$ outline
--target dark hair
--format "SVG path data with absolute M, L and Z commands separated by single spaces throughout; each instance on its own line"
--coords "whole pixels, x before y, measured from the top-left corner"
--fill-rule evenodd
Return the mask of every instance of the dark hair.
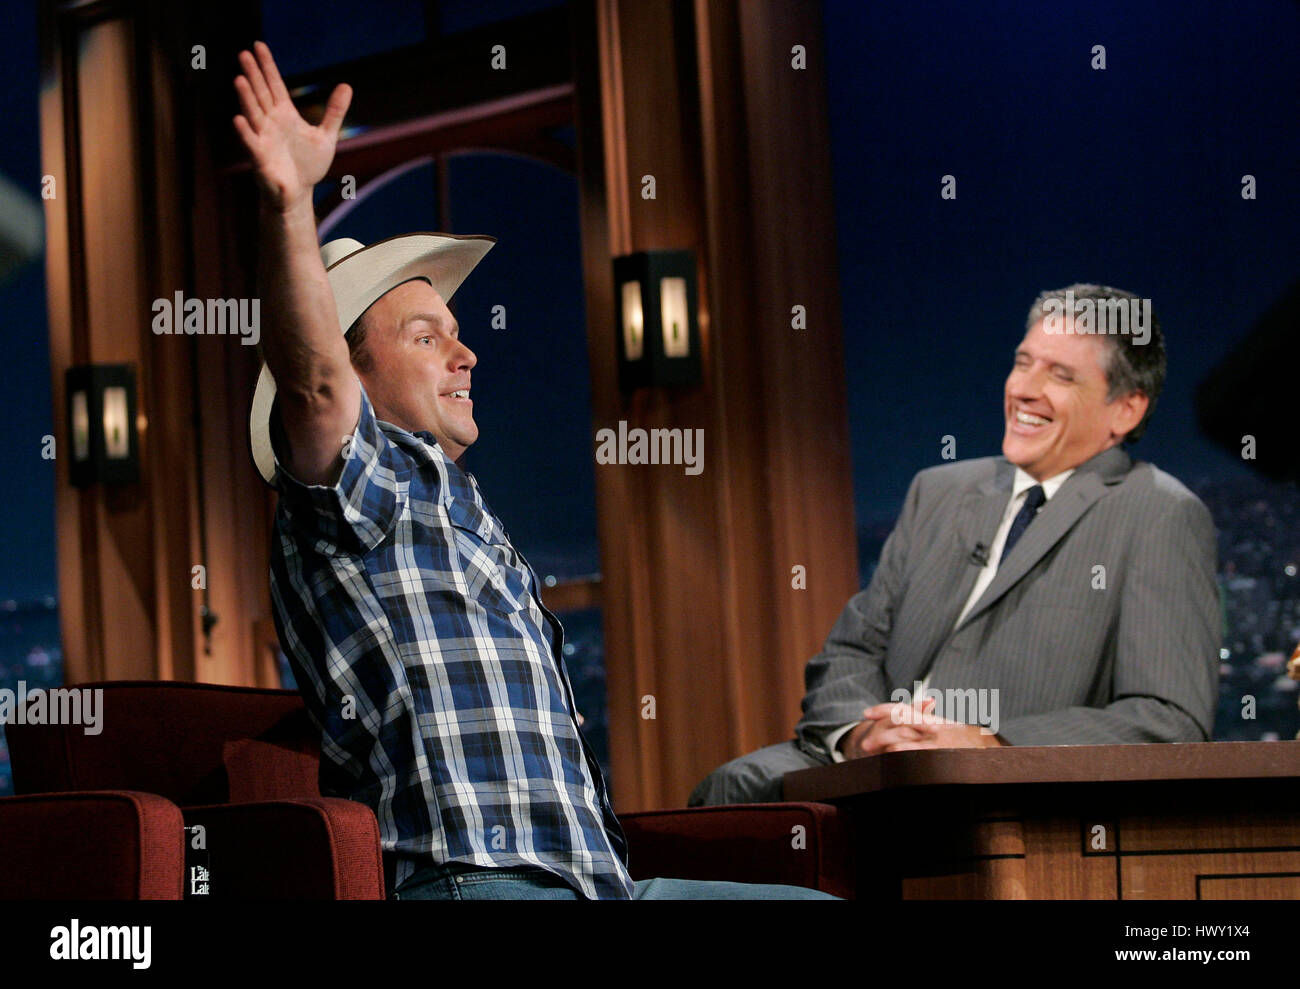
M 374 305 L 373 301 L 354 322 L 344 334 L 349 347 L 350 361 L 358 371 L 369 372 L 373 367 L 373 360 L 366 347 L 367 332 L 369 328 L 366 319 Z M 420 280 L 432 286 L 430 279 L 420 274 L 399 283 L 395 288 L 410 281 Z
M 1123 439 L 1123 443 L 1132 443 L 1140 438 L 1154 410 L 1165 379 L 1167 360 L 1163 334 L 1153 309 L 1150 309 L 1149 337 L 1141 340 L 1131 333 L 1102 332 L 1097 334 L 1107 345 L 1108 358 L 1105 370 L 1108 386 L 1107 403 L 1138 391 L 1148 398 L 1148 406 L 1141 420 Z M 1030 329 L 1047 315 L 1048 308 L 1056 309 L 1069 318 L 1075 315 L 1071 312 L 1064 312 L 1067 302 L 1066 293 L 1070 293 L 1076 304 L 1084 300 L 1112 302 L 1138 300 L 1149 306 L 1150 300 L 1140 299 L 1135 294 L 1108 286 L 1083 283 L 1041 293 L 1032 305 L 1027 319 L 1026 330 Z
M 365 346 L 366 342 L 367 327 L 366 318 L 370 310 L 366 309 L 354 322 L 345 334 L 345 339 L 348 345 L 351 363 L 358 371 L 367 372 L 372 369 L 373 363 L 371 356 Z

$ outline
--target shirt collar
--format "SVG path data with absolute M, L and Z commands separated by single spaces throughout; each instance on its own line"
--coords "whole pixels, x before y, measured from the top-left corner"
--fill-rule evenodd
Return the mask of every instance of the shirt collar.
M 444 459 L 451 462 L 432 433 L 426 430 L 420 430 L 413 432 L 383 419 L 376 419 L 377 425 L 385 432 L 391 436 L 395 434 L 399 437 L 411 437 L 433 450 Z
M 1016 466 L 1013 483 L 1013 501 L 1030 488 L 1041 483 L 1046 499 L 1050 500 L 1059 489 L 1075 471 L 1076 468 L 1070 468 L 1044 481 L 1039 482 L 1020 468 Z

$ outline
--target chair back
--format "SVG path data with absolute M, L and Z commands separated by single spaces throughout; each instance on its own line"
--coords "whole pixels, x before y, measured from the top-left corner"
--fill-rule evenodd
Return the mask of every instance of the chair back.
M 319 738 L 296 691 L 168 681 L 82 683 L 66 690 L 102 690 L 96 734 L 88 734 L 83 724 L 7 724 L 6 730 L 16 794 L 108 789 L 141 791 L 160 795 L 183 807 L 244 801 L 319 797 Z

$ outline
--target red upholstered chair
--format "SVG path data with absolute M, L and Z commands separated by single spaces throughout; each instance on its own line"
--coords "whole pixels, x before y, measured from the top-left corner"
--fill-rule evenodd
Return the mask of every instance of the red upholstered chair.
M 88 737 L 78 726 L 7 726 L 15 784 L 19 793 L 119 788 L 157 793 L 183 808 L 186 826 L 204 825 L 212 896 L 269 899 L 365 899 L 385 896 L 377 819 L 368 806 L 320 796 L 318 739 L 298 692 L 204 684 L 149 681 L 79 685 L 104 690 L 103 733 Z M 644 812 L 620 817 L 628 834 L 630 863 L 634 878 L 686 878 L 800 885 L 851 897 L 854 875 L 843 813 L 828 805 L 791 803 Z
M 184 879 L 184 837 L 182 815 L 175 803 L 153 794 L 124 791 L 100 791 L 0 798 L 0 900 L 100 900 L 181 899 Z
M 740 882 L 759 882 L 808 887 L 849 899 L 855 895 L 856 883 L 851 836 L 845 813 L 828 804 L 786 802 L 653 811 L 619 815 L 629 842 L 629 864 L 634 880 L 658 877 Z
M 8 725 L 6 730 L 17 793 L 26 794 L 125 788 L 155 794 L 183 809 L 185 827 L 203 826 L 206 849 L 191 853 L 202 860 L 210 875 L 210 896 L 267 899 L 382 899 L 385 894 L 377 819 L 368 807 L 352 801 L 321 797 L 317 779 L 319 759 L 315 734 L 297 692 L 203 684 L 152 681 L 80 684 L 80 689 L 103 689 L 102 733 L 88 736 L 80 726 Z

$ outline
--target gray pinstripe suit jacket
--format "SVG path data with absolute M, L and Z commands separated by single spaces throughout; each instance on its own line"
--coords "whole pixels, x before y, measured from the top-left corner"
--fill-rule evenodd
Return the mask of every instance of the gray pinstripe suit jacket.
M 1042 509 L 959 627 L 953 626 L 981 568 L 970 560 L 976 543 L 991 544 L 1010 497 L 1014 467 L 1001 457 L 944 464 L 918 473 L 868 589 L 851 598 L 819 655 L 807 664 L 804 715 L 795 731 L 801 748 L 829 759 L 823 740 L 827 730 L 861 720 L 862 710 L 931 673 L 930 688 L 997 689 L 1000 736 L 1012 745 L 1037 745 L 1199 741 L 1209 739 L 1216 707 L 1221 626 L 1214 527 L 1205 505 L 1173 477 L 1115 447 L 1083 463 Z

